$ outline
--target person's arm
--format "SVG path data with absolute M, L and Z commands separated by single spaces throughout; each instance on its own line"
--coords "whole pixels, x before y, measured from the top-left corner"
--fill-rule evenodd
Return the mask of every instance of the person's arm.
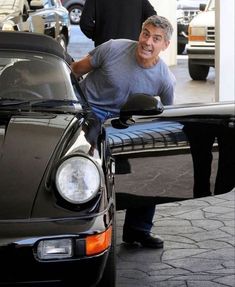
M 143 21 L 144 21 L 149 17 L 153 15 L 157 14 L 157 13 L 151 4 L 148 0 L 142 0 L 142 13 Z
M 83 33 L 89 38 L 93 40 L 94 40 L 95 19 L 95 1 L 93 0 L 86 0 L 85 4 L 84 5 L 80 20 L 80 28 Z
M 93 70 L 93 68 L 91 64 L 91 57 L 92 56 L 88 55 L 87 56 L 78 61 L 72 62 L 71 65 L 72 70 L 76 75 L 78 78 L 84 75 Z

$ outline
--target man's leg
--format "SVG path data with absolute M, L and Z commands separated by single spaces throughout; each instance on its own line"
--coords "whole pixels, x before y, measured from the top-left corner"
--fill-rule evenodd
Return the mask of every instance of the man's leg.
M 219 156 L 218 168 L 215 186 L 215 194 L 222 194 L 231 191 L 235 186 L 235 129 L 233 128 L 224 127 L 223 130 L 221 127 L 218 133 Z
M 125 219 L 123 230 L 123 241 L 127 243 L 131 243 L 138 242 L 143 246 L 151 248 L 163 248 L 163 242 L 161 238 L 157 237 L 153 237 L 151 234 L 151 229 L 153 225 L 153 219 L 155 212 L 155 204 L 150 206 L 146 206 L 137 208 L 131 208 L 126 210 L 126 214 Z
M 197 124 L 193 125 L 188 125 L 183 128 L 188 138 L 189 143 L 193 162 L 194 172 L 194 188 L 193 186 L 194 197 L 197 198 L 211 195 L 210 184 L 211 169 L 212 159 L 213 158 L 212 153 L 212 149 L 215 138 L 213 127 L 205 126 Z

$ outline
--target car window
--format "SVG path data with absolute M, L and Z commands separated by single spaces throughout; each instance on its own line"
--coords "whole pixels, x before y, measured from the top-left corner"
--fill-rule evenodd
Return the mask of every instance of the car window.
M 0 52 L 0 98 L 8 98 L 32 100 L 37 98 L 53 100 L 77 100 L 71 81 L 69 68 L 65 62 L 56 57 L 40 54 L 34 54 L 14 52 Z

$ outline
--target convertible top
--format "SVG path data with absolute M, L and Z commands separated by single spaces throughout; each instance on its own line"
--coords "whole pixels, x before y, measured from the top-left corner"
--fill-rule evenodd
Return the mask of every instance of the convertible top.
M 52 54 L 57 56 L 65 60 L 66 62 L 71 63 L 72 59 L 71 57 L 56 40 L 49 36 L 41 34 L 28 32 L 10 31 L 11 32 L 4 31 L 0 31 L 0 50 L 7 50 L 28 51 L 32 51 Z

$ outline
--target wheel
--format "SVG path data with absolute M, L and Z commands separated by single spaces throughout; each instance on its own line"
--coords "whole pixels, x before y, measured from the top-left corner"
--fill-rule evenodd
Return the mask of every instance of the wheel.
M 105 268 L 101 279 L 97 286 L 98 287 L 115 287 L 116 285 L 116 217 L 115 212 L 117 211 L 114 211 L 113 223 L 112 232 L 112 243 L 110 247 L 109 253 Z
M 72 24 L 78 25 L 80 23 L 81 13 L 82 15 L 83 6 L 82 6 L 78 4 L 74 5 L 72 5 L 72 6 L 68 8 L 71 25 Z
M 194 80 L 201 81 L 206 80 L 209 72 L 210 67 L 205 65 L 199 65 L 193 64 L 191 60 L 189 58 L 188 65 L 189 73 L 192 79 Z
M 179 55 L 183 54 L 183 53 L 185 49 L 186 44 L 178 43 L 177 48 L 177 54 Z
M 57 39 L 58 43 L 63 47 L 66 52 L 67 49 L 67 42 L 66 38 L 64 34 L 60 34 Z
M 19 99 L 24 99 L 29 97 L 30 98 L 33 100 L 35 97 L 41 99 L 43 98 L 43 96 L 37 92 L 26 88 L 10 88 L 6 90 L 5 90 L 0 93 L 0 98 L 5 98 L 3 97 L 7 96 L 7 98 L 15 98 L 21 100 Z M 15 96 L 16 94 L 17 96 L 17 97 Z M 20 98 L 19 96 L 20 94 Z

